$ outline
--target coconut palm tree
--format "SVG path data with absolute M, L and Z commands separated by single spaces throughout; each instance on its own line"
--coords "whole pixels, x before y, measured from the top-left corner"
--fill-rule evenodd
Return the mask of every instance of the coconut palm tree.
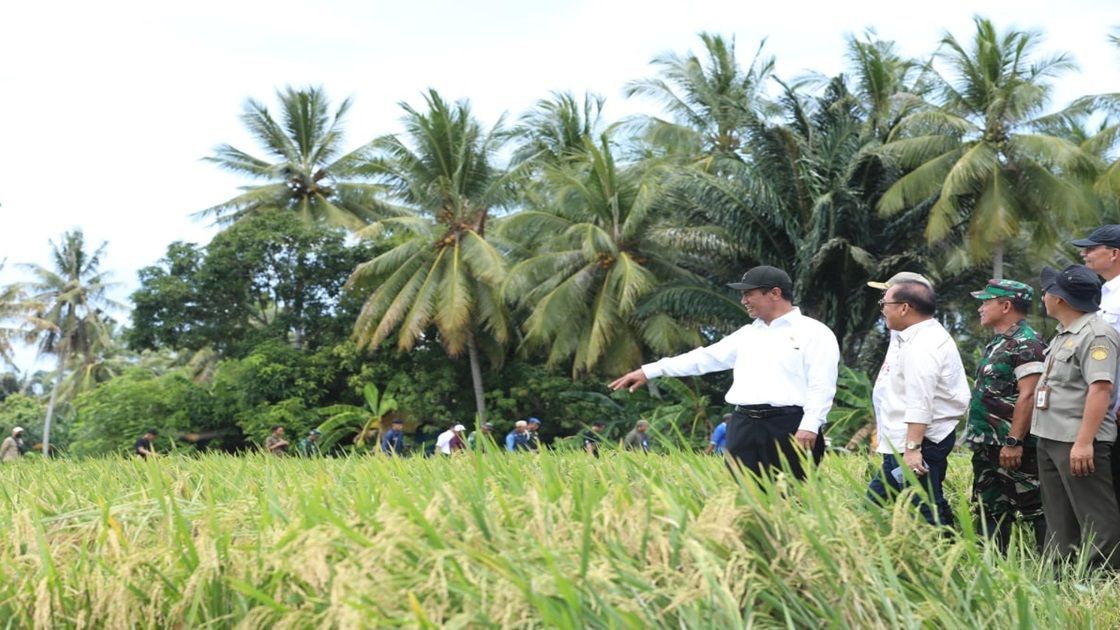
M 727 162 L 719 174 L 696 168 L 680 170 L 673 182 L 671 195 L 678 214 L 700 216 L 712 225 L 703 253 L 720 282 L 730 281 L 745 269 L 758 264 L 770 264 L 789 270 L 794 277 L 799 306 L 831 327 L 840 339 L 847 360 L 855 360 L 864 334 L 878 317 L 873 298 L 864 282 L 920 261 L 924 253 L 915 235 L 923 215 L 911 212 L 883 219 L 874 210 L 874 202 L 890 182 L 890 174 L 872 150 L 879 144 L 867 113 L 871 106 L 849 89 L 843 76 L 832 79 L 820 96 L 810 96 L 783 84 L 783 116 L 771 122 L 751 124 L 747 131 L 748 159 L 738 164 Z M 686 242 L 680 248 L 687 252 L 697 246 Z
M 1120 202 L 1120 159 L 1116 159 L 1114 150 L 1120 142 L 1120 91 L 1086 96 L 1075 101 L 1070 108 L 1088 115 L 1103 111 L 1108 116 L 1090 137 L 1074 136 L 1082 140 L 1082 146 L 1089 152 L 1100 157 L 1105 165 L 1094 187 L 1095 191 L 1105 200 L 1111 211 L 1113 220 L 1117 219 L 1116 207 Z M 1109 36 L 1109 40 L 1120 49 L 1120 28 L 1115 28 Z
M 409 350 L 434 328 L 449 356 L 468 353 L 479 421 L 486 419 L 480 357 L 485 351 L 493 362 L 503 359 L 502 346 L 509 340 L 510 326 L 499 290 L 507 269 L 503 254 L 487 238 L 487 225 L 492 213 L 508 201 L 509 193 L 505 173 L 494 165 L 494 157 L 504 139 L 500 123 L 487 133 L 482 130 L 465 101 L 451 105 L 432 89 L 425 97 L 428 111 L 421 112 L 404 103 L 405 136 L 386 136 L 374 141 L 375 158 L 365 170 L 387 187 L 387 202 L 411 209 L 408 215 L 378 220 L 358 233 L 365 238 L 387 238 L 394 247 L 357 267 L 347 285 L 354 289 L 370 291 L 355 325 L 354 336 L 361 347 L 374 348 L 396 331 L 398 349 Z
M 30 313 L 28 339 L 37 341 L 40 354 L 55 355 L 57 363 L 43 430 L 43 453 L 49 455 L 51 426 L 67 366 L 72 362 L 88 365 L 97 364 L 97 349 L 110 346 L 111 320 L 105 311 L 120 306 L 105 295 L 111 285 L 99 267 L 107 244 L 103 243 L 91 253 L 86 250 L 83 232 L 76 230 L 64 234 L 59 244 L 51 243 L 52 269 L 34 264 L 24 265 L 35 279 L 21 285 L 27 296 Z
M 56 386 L 58 390 L 57 400 L 59 404 L 68 403 L 80 394 L 94 388 L 99 384 L 116 377 L 136 363 L 136 355 L 128 351 L 120 341 L 118 328 L 114 320 L 102 313 L 97 332 L 92 337 L 90 346 L 87 351 L 70 358 L 66 364 L 67 374 Z
M 13 283 L 0 288 L 0 363 L 9 366 L 13 366 L 13 347 L 12 343 L 18 332 L 18 326 L 22 324 L 26 308 L 20 283 Z M 0 272 L 7 261 L 0 260 Z
M 855 104 L 865 120 L 864 141 L 871 143 L 886 141 L 907 116 L 927 108 L 926 98 L 933 87 L 933 72 L 929 63 L 920 63 L 899 54 L 894 42 L 877 39 L 873 32 L 868 32 L 862 39 L 852 36 L 848 37 L 847 49 L 848 69 L 844 76 L 845 83 L 855 99 Z M 829 78 L 820 83 L 825 89 L 833 80 Z
M 696 329 L 683 326 L 662 310 L 641 310 L 642 303 L 666 286 L 703 285 L 703 279 L 680 266 L 672 248 L 666 244 L 666 230 L 659 224 L 658 189 L 664 176 L 654 161 L 619 165 L 607 134 L 595 141 L 585 136 L 582 155 L 565 163 L 554 163 L 544 167 L 545 189 L 551 193 L 548 204 L 540 208 L 521 211 L 501 221 L 501 235 L 522 245 L 533 254 L 510 270 L 504 291 L 507 298 L 526 308 L 524 343 L 527 348 L 545 350 L 550 366 L 570 360 L 575 375 L 597 372 L 611 374 L 642 362 L 647 347 L 662 355 L 702 343 Z M 741 319 L 743 314 L 737 305 L 727 305 Z
M 515 164 L 530 162 L 556 164 L 573 159 L 580 159 L 585 153 L 584 138 L 597 136 L 603 132 L 602 110 L 606 100 L 602 96 L 591 93 L 584 94 L 582 105 L 571 92 L 555 92 L 550 99 L 540 99 L 532 109 L 522 116 L 512 131 L 512 135 L 520 140 L 512 160 Z
M 653 99 L 666 109 L 670 119 L 650 118 L 645 120 L 654 144 L 671 146 L 716 165 L 722 160 L 743 160 L 743 131 L 748 123 L 765 118 L 774 111 L 774 105 L 765 97 L 765 83 L 771 77 L 775 60 L 762 54 L 765 41 L 761 42 L 749 66 L 744 70 L 737 59 L 734 39 L 729 41 L 719 35 L 700 33 L 705 53 L 703 58 L 691 52 L 685 55 L 668 53 L 655 58 L 651 63 L 659 69 L 659 76 L 630 82 L 623 91 L 628 97 L 641 96 Z
M 383 189 L 370 182 L 363 173 L 369 146 L 364 146 L 348 153 L 342 153 L 343 132 L 342 122 L 352 103 L 347 98 L 332 114 L 329 101 L 321 88 L 296 89 L 288 87 L 277 93 L 280 104 L 280 121 L 276 120 L 264 104 L 252 99 L 246 101 L 241 120 L 266 153 L 264 159 L 227 144 L 219 145 L 214 155 L 205 159 L 221 168 L 263 183 L 244 186 L 240 195 L 199 212 L 197 216 L 212 217 L 220 224 L 230 224 L 244 217 L 271 209 L 291 210 L 306 219 L 356 229 L 362 227 L 381 214 L 398 212 L 378 199 Z
M 930 202 L 925 238 L 932 244 L 959 235 L 973 260 L 992 259 L 992 276 L 1002 278 L 1005 243 L 1027 231 L 1037 247 L 1050 247 L 1067 226 L 1092 223 L 1097 207 L 1083 182 L 1096 174 L 1098 161 L 1071 141 L 1037 131 L 1065 112 L 1043 117 L 1054 78 L 1075 67 L 1068 55 L 1041 56 L 1038 52 L 1040 36 L 1034 32 L 1011 30 L 1000 34 L 989 20 L 977 17 L 972 41 L 966 45 L 950 34 L 944 35 L 939 59 L 949 66 L 949 76 L 940 75 L 941 107 L 917 111 L 902 121 L 881 153 L 907 172 L 882 195 L 877 208 L 887 216 Z

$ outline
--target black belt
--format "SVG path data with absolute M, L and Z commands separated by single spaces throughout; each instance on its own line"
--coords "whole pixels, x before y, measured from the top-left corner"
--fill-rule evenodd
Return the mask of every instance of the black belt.
M 803 407 L 794 405 L 788 406 L 754 405 L 736 405 L 735 412 L 743 415 L 748 418 L 755 419 L 760 419 L 784 415 L 804 414 Z

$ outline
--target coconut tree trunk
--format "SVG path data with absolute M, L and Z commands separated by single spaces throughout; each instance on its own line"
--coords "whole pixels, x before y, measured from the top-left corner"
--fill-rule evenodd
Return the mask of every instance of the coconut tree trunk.
M 50 431 L 56 403 L 62 380 L 65 360 L 65 355 L 60 353 L 56 372 L 54 385 L 52 388 L 45 419 L 43 433 L 43 456 L 49 458 L 50 454 Z
M 479 354 L 473 333 L 471 333 L 467 341 L 468 351 L 474 392 L 476 401 L 477 420 L 479 427 L 485 420 L 485 407 L 483 386 Z
M 303 275 L 303 271 L 306 264 L 305 256 L 300 255 L 297 261 L 294 297 L 292 304 L 294 327 L 293 342 L 295 350 L 303 350 L 304 344 L 304 302 L 305 280 Z
M 995 244 L 993 259 L 992 278 L 999 280 L 1003 279 L 1004 253 L 1004 244 L 1002 241 Z

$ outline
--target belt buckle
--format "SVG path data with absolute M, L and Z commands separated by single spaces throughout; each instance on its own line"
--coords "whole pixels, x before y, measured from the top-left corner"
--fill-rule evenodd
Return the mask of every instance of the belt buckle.
M 744 412 L 747 418 L 754 419 L 762 419 L 766 417 L 765 410 L 761 409 L 743 409 Z

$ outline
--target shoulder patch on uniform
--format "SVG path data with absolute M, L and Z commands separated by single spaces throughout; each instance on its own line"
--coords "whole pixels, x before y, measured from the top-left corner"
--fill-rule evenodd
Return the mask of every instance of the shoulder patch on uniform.
M 1090 347 L 1090 355 L 1093 360 L 1102 361 L 1109 357 L 1109 351 L 1107 346 L 1098 345 Z

